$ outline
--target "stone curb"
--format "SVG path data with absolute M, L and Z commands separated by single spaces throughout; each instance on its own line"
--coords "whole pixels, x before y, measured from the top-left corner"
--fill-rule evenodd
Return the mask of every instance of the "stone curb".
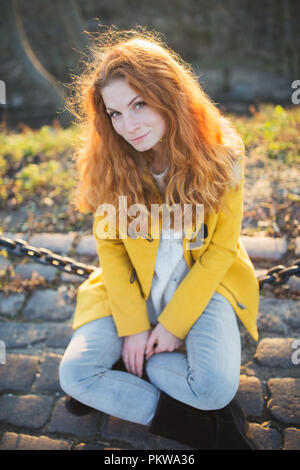
M 60 255 L 68 256 L 74 252 L 73 257 L 88 256 L 86 257 L 97 258 L 96 245 L 96 241 L 93 235 L 82 235 L 75 245 L 76 233 L 72 232 L 66 235 L 58 233 L 51 234 L 43 233 L 34 235 L 28 240 L 27 234 L 14 234 L 7 231 L 4 236 L 13 239 L 22 238 L 37 247 L 43 247 L 51 250 Z M 267 262 L 270 267 L 277 265 L 282 257 L 293 251 L 295 259 L 300 255 L 300 237 L 296 237 L 288 242 L 285 237 L 279 238 L 260 236 L 251 237 L 247 236 L 240 236 L 253 264 L 257 261 L 263 262 Z M 16 266 L 15 273 L 23 279 L 30 279 L 34 276 L 41 276 L 49 282 L 54 281 L 59 275 L 61 282 L 72 283 L 81 283 L 83 278 L 79 275 L 71 274 L 57 270 L 55 267 L 34 263 L 27 262 L 24 264 Z M 286 283 L 289 287 L 292 293 L 300 294 L 300 278 L 295 276 L 291 276 Z M 0 255 L 0 267 L 6 268 L 12 263 Z M 266 275 L 267 269 L 256 269 L 257 275 L 259 277 Z M 15 312 L 14 308 L 10 310 L 8 306 L 1 307 L 1 302 L 3 298 L 0 292 L 0 314 L 3 309 L 9 310 Z M 264 288 L 269 289 L 271 285 L 265 284 Z M 96 263 L 98 267 L 98 261 Z
M 81 235 L 75 246 L 76 232 L 71 232 L 67 234 L 55 233 L 42 233 L 36 234 L 29 238 L 25 234 L 19 233 L 15 234 L 10 232 L 4 232 L 3 236 L 13 240 L 20 238 L 26 241 L 37 248 L 42 247 L 61 254 L 69 255 L 73 249 L 76 255 L 96 256 L 96 241 L 93 235 Z M 253 237 L 241 235 L 241 239 L 251 259 L 256 260 L 265 259 L 277 261 L 288 252 L 288 243 L 286 237 L 277 238 L 262 236 L 255 236 Z M 300 256 L 300 236 L 289 240 L 289 245 L 293 247 L 295 256 Z

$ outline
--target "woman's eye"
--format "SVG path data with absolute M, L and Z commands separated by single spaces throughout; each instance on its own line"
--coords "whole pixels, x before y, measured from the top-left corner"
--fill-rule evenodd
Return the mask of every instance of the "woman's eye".
M 146 103 L 144 102 L 140 102 L 136 103 L 136 105 L 146 105 Z
M 147 104 L 144 102 L 138 102 L 134 104 L 136 105 L 134 106 L 144 105 L 141 107 L 145 107 L 143 106 Z M 113 112 L 108 115 L 112 118 L 113 118 L 117 117 L 112 115 L 116 114 L 120 114 L 117 112 Z

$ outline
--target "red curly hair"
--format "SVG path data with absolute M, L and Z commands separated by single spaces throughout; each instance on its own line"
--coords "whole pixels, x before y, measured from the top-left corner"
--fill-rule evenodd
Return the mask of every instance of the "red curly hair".
M 170 204 L 204 204 L 205 215 L 211 210 L 220 211 L 223 195 L 229 186 L 238 184 L 236 177 L 235 164 L 244 154 L 244 145 L 228 118 L 225 117 L 203 90 L 191 66 L 183 61 L 180 56 L 169 48 L 154 30 L 148 32 L 144 26 L 130 31 L 116 31 L 110 28 L 107 32 L 91 34 L 93 40 L 90 49 L 92 58 L 85 60 L 82 73 L 74 78 L 71 84 L 72 92 L 65 105 L 75 116 L 82 133 L 82 144 L 76 150 L 79 183 L 73 201 L 80 212 L 90 211 L 95 212 L 101 203 L 112 203 L 117 209 L 119 196 L 127 196 L 128 206 L 132 204 L 144 204 L 150 212 L 150 205 L 157 202 L 152 186 L 142 178 L 144 162 L 147 166 L 153 159 L 153 149 L 140 153 L 115 132 L 103 101 L 101 89 L 115 79 L 124 78 L 130 87 L 140 95 L 147 105 L 159 112 L 167 123 L 165 150 L 170 164 L 170 169 L 166 177 L 165 203 Z

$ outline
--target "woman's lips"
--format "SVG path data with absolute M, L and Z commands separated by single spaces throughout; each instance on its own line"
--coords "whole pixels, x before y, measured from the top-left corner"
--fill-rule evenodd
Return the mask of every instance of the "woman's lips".
M 148 133 L 144 135 L 137 138 L 130 140 L 133 142 L 142 140 L 145 136 L 149 134 L 150 130 Z

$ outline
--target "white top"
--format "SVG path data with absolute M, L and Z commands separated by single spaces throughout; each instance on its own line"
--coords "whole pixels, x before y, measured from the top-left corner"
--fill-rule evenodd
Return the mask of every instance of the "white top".
M 171 299 L 178 286 L 190 270 L 183 255 L 183 246 L 182 244 L 183 232 L 176 231 L 176 238 L 174 238 L 174 229 L 166 230 L 162 229 L 159 244 L 150 295 L 147 301 L 147 306 L 149 317 L 151 324 L 157 324 L 157 318 Z M 158 175 L 152 173 L 161 191 L 163 191 L 165 185 L 164 178 L 169 168 L 167 168 L 164 172 Z

